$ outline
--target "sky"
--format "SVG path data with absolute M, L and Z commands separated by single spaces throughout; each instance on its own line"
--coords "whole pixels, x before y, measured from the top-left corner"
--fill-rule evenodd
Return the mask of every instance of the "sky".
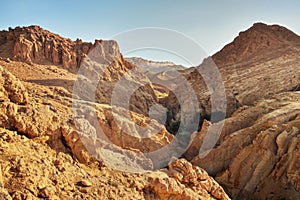
M 73 0 L 68 1 L 60 0 L 43 1 L 39 0 L 16 0 L 14 1 L 5 1 L 1 2 L 0 25 L 1 30 L 19 26 L 38 25 L 44 28 L 60 35 L 75 40 L 80 37 L 83 41 L 93 41 L 96 39 L 110 39 L 117 34 L 136 29 L 140 29 L 146 27 L 156 27 L 171 30 L 183 35 L 191 39 L 201 47 L 207 56 L 215 53 L 237 36 L 239 32 L 248 29 L 254 22 L 263 22 L 269 24 L 278 24 L 286 27 L 300 35 L 300 1 L 292 0 L 281 1 L 273 0 L 251 0 L 244 1 L 240 0 L 206 0 L 125 0 L 114 0 L 106 1 L 102 0 L 94 1 L 90 0 L 82 1 Z M 124 56 L 141 56 L 147 59 L 158 60 L 169 60 L 179 64 L 190 65 L 185 60 L 176 55 L 171 52 L 166 52 L 155 49 L 147 49 L 149 50 L 136 51 L 128 53 Z M 195 53 L 192 48 L 190 53 Z

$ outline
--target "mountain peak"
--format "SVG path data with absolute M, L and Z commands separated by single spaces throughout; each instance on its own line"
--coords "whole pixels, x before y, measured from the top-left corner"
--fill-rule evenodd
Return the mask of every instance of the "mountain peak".
M 251 27 L 247 30 L 240 33 L 247 33 L 249 34 L 254 32 L 258 32 L 262 34 L 268 34 L 272 34 L 273 37 L 277 37 L 277 39 L 281 40 L 282 43 L 283 41 L 283 40 L 295 42 L 293 41 L 295 40 L 299 41 L 299 36 L 290 30 L 282 26 L 278 25 L 268 25 L 261 22 L 256 22 L 258 23 L 254 23 L 252 27 Z M 270 36 L 272 35 L 268 35 Z
M 245 31 L 240 32 L 238 36 L 232 42 L 228 44 L 221 50 L 212 56 L 217 65 L 229 65 L 263 54 L 263 53 L 271 50 L 284 48 L 288 46 L 292 46 L 300 43 L 300 37 L 296 34 L 286 28 L 279 25 L 268 25 L 260 22 L 252 24 L 254 25 Z

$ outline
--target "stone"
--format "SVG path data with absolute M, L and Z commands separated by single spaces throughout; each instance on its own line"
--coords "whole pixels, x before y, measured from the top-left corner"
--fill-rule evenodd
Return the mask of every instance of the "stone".
M 0 66 L 0 88 L 1 100 L 9 99 L 12 102 L 18 104 L 26 104 L 28 101 L 28 94 L 25 88 L 21 82 L 13 75 L 8 71 L 4 69 Z
M 55 189 L 52 187 L 43 187 L 45 188 L 41 188 L 39 191 L 38 196 L 44 198 L 51 198 L 55 193 Z
M 92 186 L 92 183 L 89 181 L 84 179 L 84 180 L 79 181 L 79 185 L 83 186 L 84 187 L 88 187 Z
M 12 200 L 12 199 L 8 192 L 4 189 L 0 187 L 0 199 L 3 200 Z
M 198 167 L 195 167 L 190 163 L 184 159 L 179 159 L 173 158 L 169 163 L 169 169 L 166 175 L 161 174 L 154 178 L 149 179 L 150 184 L 145 188 L 149 191 L 151 191 L 156 194 L 158 198 L 163 199 L 222 199 L 226 200 L 230 199 L 220 185 L 202 169 Z

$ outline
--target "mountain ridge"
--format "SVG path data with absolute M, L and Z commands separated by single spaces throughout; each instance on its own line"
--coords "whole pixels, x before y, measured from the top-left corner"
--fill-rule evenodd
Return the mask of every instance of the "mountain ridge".
M 94 199 L 100 197 L 114 199 L 124 198 L 157 199 L 230 199 L 222 188 L 234 199 L 265 199 L 296 198 L 300 197 L 299 160 L 300 128 L 299 90 L 300 82 L 300 49 L 297 36 L 281 26 L 257 23 L 247 30 L 242 32 L 234 41 L 206 60 L 198 68 L 188 68 L 175 73 L 159 73 L 159 78 L 167 83 L 182 75 L 192 87 L 192 92 L 196 95 L 199 105 L 199 109 L 196 115 L 200 114 L 199 131 L 191 132 L 188 148 L 181 159 L 164 159 L 175 152 L 162 149 L 172 143 L 177 135 L 172 135 L 169 130 L 178 128 L 184 115 L 190 117 L 178 100 L 181 94 L 184 101 L 189 102 L 189 90 L 180 83 L 174 86 L 174 93 L 156 85 L 161 94 L 159 99 L 149 78 L 138 72 L 132 76 L 129 72 L 137 67 L 123 58 L 115 41 L 96 40 L 95 44 L 74 41 L 46 32 L 39 34 L 40 27 L 17 28 L 4 32 L 0 32 L 0 56 L 6 59 L 0 59 L 0 153 L 0 198 L 15 199 L 36 199 L 40 198 L 67 199 Z M 225 89 L 226 99 L 219 99 L 227 104 L 226 120 L 219 122 L 211 120 L 212 111 L 211 104 L 211 93 L 201 74 L 201 70 L 206 70 L 214 62 L 218 66 Z M 91 79 L 99 78 L 98 72 L 104 69 L 104 75 L 100 80 L 95 94 L 98 98 L 95 102 L 89 101 L 90 90 L 79 83 L 85 98 L 74 97 L 73 86 L 76 81 L 76 70 L 87 54 L 95 49 L 93 45 L 98 45 L 100 56 L 105 61 L 116 59 L 103 65 L 91 65 L 88 59 L 86 72 L 93 77 L 85 82 L 85 77 L 81 80 L 89 86 Z M 115 86 L 123 77 L 132 84 L 145 85 L 131 96 L 129 118 L 125 114 L 128 107 L 112 106 L 110 97 Z M 124 162 L 133 170 L 150 168 L 158 161 L 169 162 L 168 167 L 156 171 L 143 174 L 132 174 L 112 169 L 104 163 L 105 159 L 118 166 Z M 207 130 L 216 128 L 223 122 L 224 126 L 220 133 L 217 143 L 205 157 L 199 157 L 199 151 L 205 139 Z M 167 109 L 167 123 L 156 120 L 152 105 L 158 103 Z M 146 130 L 160 130 L 150 137 L 140 138 L 140 133 L 135 125 L 145 127 L 150 124 Z M 128 84 L 121 84 L 118 98 L 122 99 L 128 92 Z M 164 150 L 156 157 L 145 157 L 143 153 L 159 150 Z M 78 105 L 77 113 L 74 117 L 73 98 L 86 103 Z M 107 138 L 97 137 L 101 128 Z M 90 137 L 80 138 L 87 129 Z M 124 127 L 120 128 L 117 119 L 119 119 Z M 178 143 L 186 143 L 179 138 Z M 160 112 L 163 107 L 156 107 Z M 214 83 L 218 81 L 210 79 Z
M 8 31 L 4 30 L 0 32 L 0 49 L 3 51 L 0 51 L 0 57 L 7 57 L 14 60 L 19 61 L 23 61 L 28 63 L 43 64 L 49 64 L 60 65 L 65 68 L 75 71 L 79 68 L 81 63 L 86 55 L 99 43 L 105 43 L 111 41 L 99 40 L 96 39 L 94 43 L 88 42 L 83 42 L 80 38 L 73 42 L 71 39 L 63 37 L 57 34 L 51 32 L 40 27 L 41 26 L 33 25 L 32 26 L 24 27 L 9 28 Z M 114 42 L 111 42 L 116 44 L 111 44 L 109 45 L 116 46 L 118 45 Z M 112 49 L 112 53 L 115 51 L 119 51 L 117 47 L 116 50 Z
M 296 34 L 290 30 L 282 26 L 278 25 L 268 25 L 260 22 L 258 23 L 254 23 L 251 27 L 244 31 L 240 32 L 238 36 L 231 42 L 223 47 L 222 49 L 211 56 L 217 66 L 222 67 L 223 65 L 227 66 L 236 62 L 241 62 L 252 57 L 259 56 L 259 54 L 264 53 L 269 50 L 277 48 L 285 48 L 291 45 L 296 45 L 300 47 L 300 37 Z

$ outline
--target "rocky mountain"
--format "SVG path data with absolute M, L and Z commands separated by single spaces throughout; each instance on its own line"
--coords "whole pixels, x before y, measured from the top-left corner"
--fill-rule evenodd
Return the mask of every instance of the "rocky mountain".
M 142 113 L 148 110 L 142 105 L 150 106 L 156 97 L 150 84 L 146 84 L 149 80 L 138 71 L 134 70 L 134 65 L 124 60 L 115 41 L 96 41 L 89 50 L 88 55 L 83 55 L 86 59 L 82 60 L 80 65 L 66 65 L 62 62 L 56 63 L 51 56 L 47 57 L 46 48 L 48 37 L 36 51 L 32 47 L 40 43 L 39 39 L 28 38 L 32 31 L 34 36 L 53 35 L 52 45 L 61 42 L 61 46 L 57 46 L 58 50 L 65 48 L 78 57 L 75 43 L 35 26 L 1 31 L 0 88 L 0 198 L 5 199 L 154 199 L 164 198 L 179 199 L 230 199 L 217 182 L 202 169 L 198 167 L 194 167 L 186 160 L 170 159 L 172 152 L 160 151 L 160 157 L 144 156 L 161 149 L 173 141 L 174 135 L 167 132 L 164 126 Z M 125 80 L 128 86 L 142 83 L 147 86 L 139 88 L 132 96 L 130 100 L 137 109 L 131 108 L 127 117 L 127 110 L 120 105 L 110 105 L 110 99 L 111 91 L 120 80 Z M 135 172 L 147 170 L 160 169 L 160 162 L 166 166 L 169 162 L 170 170 L 163 169 L 140 174 Z M 96 87 L 95 96 L 98 97 L 95 102 L 90 101 L 92 95 L 86 91 L 90 87 Z M 143 127 L 147 125 L 146 135 L 142 135 L 137 126 Z M 84 86 L 82 90 L 74 91 L 75 85 Z M 23 41 L 20 49 L 16 53 L 13 49 L 18 49 L 19 40 Z M 131 76 L 123 78 L 124 74 L 134 72 Z M 152 99 L 143 100 L 143 96 L 154 97 Z M 57 50 L 54 46 L 50 47 L 52 53 Z M 99 80 L 99 84 L 93 85 L 95 79 Z M 96 72 L 103 72 L 100 77 Z
M 212 56 L 204 60 L 200 66 L 166 72 L 164 67 L 173 63 L 158 63 L 137 58 L 124 59 L 115 41 L 96 40 L 94 44 L 66 39 L 36 26 L 11 29 L 0 33 L 0 199 L 180 199 L 298 199 L 300 195 L 299 147 L 300 123 L 300 72 L 300 37 L 282 26 L 257 23 L 247 30 L 242 32 L 229 44 Z M 202 146 L 207 145 L 209 130 L 218 138 L 214 147 L 202 150 Z M 194 132 L 187 130 L 188 142 L 183 132 L 178 131 L 179 125 L 190 126 L 189 121 L 199 129 Z M 150 65 L 156 70 L 151 76 L 144 71 Z M 167 111 L 166 119 L 161 117 L 159 113 Z M 195 97 L 197 106 L 185 102 L 192 102 Z M 182 144 L 188 144 L 187 149 L 183 149 Z M 219 74 L 214 71 L 215 67 L 219 68 Z M 218 74 L 222 80 L 218 83 Z M 182 152 L 182 156 L 175 153 Z M 218 127 L 222 127 L 218 133 Z
M 283 27 L 276 25 L 268 25 L 260 23 L 256 23 L 249 29 L 241 33 L 228 45 L 211 57 L 206 59 L 202 64 L 193 70 L 184 74 L 193 86 L 200 104 L 200 114 L 204 113 L 204 121 L 200 130 L 193 138 L 190 147 L 186 152 L 185 157 L 197 166 L 201 166 L 221 184 L 233 199 L 278 199 L 282 198 L 291 199 L 299 198 L 299 170 L 296 169 L 299 164 L 298 157 L 299 151 L 297 146 L 299 138 L 298 126 L 299 108 L 300 62 L 299 58 L 300 52 L 300 37 Z M 209 90 L 200 73 L 215 64 L 218 66 L 224 83 L 227 103 L 227 116 L 216 147 L 203 158 L 198 156 L 199 151 L 208 129 L 213 129 L 222 121 L 209 122 L 211 114 Z M 180 108 L 175 106 L 174 110 L 176 114 Z M 176 102 L 172 96 L 170 102 Z
M 286 50 L 292 47 L 299 47 L 300 40 L 298 35 L 297 35 L 283 26 L 275 25 L 267 25 L 263 23 L 256 23 L 247 30 L 239 33 L 238 37 L 235 38 L 234 41 L 228 44 L 218 52 L 212 56 L 213 60 L 219 67 L 223 67 L 233 65 L 237 63 L 245 62 L 250 61 L 255 61 L 263 57 L 266 59 L 271 59 L 277 56 L 276 54 L 280 54 Z
M 219 52 L 212 56 L 212 59 L 220 69 L 227 91 L 229 89 L 228 96 L 233 96 L 237 107 L 244 105 L 250 105 L 262 98 L 267 98 L 271 97 L 275 94 L 286 91 L 295 91 L 299 86 L 300 75 L 298 66 L 300 61 L 298 58 L 300 47 L 300 37 L 286 28 L 276 25 L 268 25 L 260 23 L 256 23 L 249 29 L 239 34 L 239 35 L 233 42 L 226 46 Z M 235 64 L 231 64 L 231 60 L 232 58 Z
M 13 29 L 11 28 L 7 31 L 1 31 L 0 36 L 0 57 L 9 57 L 14 59 L 18 61 L 23 61 L 28 63 L 61 65 L 66 68 L 74 70 L 79 67 L 85 53 L 86 55 L 93 46 L 93 44 L 91 43 L 82 42 L 81 40 L 73 41 L 69 39 L 63 38 L 56 34 L 54 34 L 49 31 L 45 30 L 38 26 L 31 26 L 27 27 L 17 27 Z
M 240 107 L 245 105 L 250 106 L 260 99 L 273 97 L 273 95 L 281 92 L 298 90 L 300 77 L 299 69 L 300 63 L 299 57 L 300 49 L 299 36 L 283 27 L 276 25 L 268 25 L 260 23 L 256 23 L 250 28 L 237 36 L 232 43 L 226 45 L 223 49 L 212 56 L 204 60 L 202 64 L 196 68 L 187 69 L 182 73 L 192 86 L 199 102 L 199 112 L 202 116 L 202 118 L 209 119 L 212 113 L 211 108 L 211 89 L 216 97 L 220 96 L 220 88 L 224 87 L 226 98 L 226 116 L 228 117 Z M 178 113 L 180 109 L 175 97 L 170 95 L 166 101 L 170 111 L 175 114 L 168 119 L 176 124 L 180 116 L 174 117 Z M 213 79 L 213 77 L 208 78 L 209 83 L 215 88 L 209 88 L 204 78 L 203 74 L 214 74 L 215 72 L 211 71 L 214 67 L 218 67 L 222 81 L 221 86 L 219 81 Z M 178 87 L 176 94 L 185 94 L 186 87 Z M 212 112 L 217 113 L 223 109 L 218 108 Z M 213 86 L 217 82 L 220 86 Z
M 150 105 L 158 101 L 149 80 L 132 64 L 124 60 L 119 50 L 118 44 L 114 41 L 95 40 L 95 43 L 82 42 L 79 38 L 75 41 L 67 39 L 43 29 L 38 26 L 23 27 L 9 28 L 9 31 L 0 31 L 0 57 L 12 59 L 12 60 L 25 62 L 29 64 L 41 64 L 61 66 L 71 72 L 76 73 L 81 70 L 82 75 L 89 79 L 97 79 L 98 83 L 96 91 L 96 95 L 93 100 L 100 103 L 110 104 L 112 92 L 115 85 L 127 71 L 134 71 L 131 75 L 130 80 L 126 79 L 128 83 L 141 85 L 140 89 L 134 94 L 130 100 L 130 109 L 141 114 L 147 115 Z M 101 64 L 110 63 L 105 65 L 97 65 L 97 67 L 87 62 L 88 57 Z M 95 87 L 90 83 L 87 81 L 81 83 L 86 87 Z M 81 96 L 85 98 L 91 96 L 86 94 L 86 88 L 81 92 Z M 124 107 L 128 106 L 125 101 Z M 122 88 L 123 91 L 128 89 Z

